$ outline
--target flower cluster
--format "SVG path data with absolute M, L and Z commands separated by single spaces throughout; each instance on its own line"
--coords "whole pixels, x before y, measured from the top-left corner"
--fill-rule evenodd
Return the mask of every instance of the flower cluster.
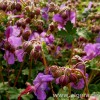
M 51 89 L 52 95 L 55 94 L 52 84 L 53 84 L 59 87 L 59 89 L 65 86 L 69 88 L 69 96 L 71 92 L 71 87 L 74 90 L 80 90 L 84 89 L 84 93 L 88 94 L 89 92 L 88 88 L 88 84 L 91 80 L 92 75 L 89 77 L 89 74 L 87 74 L 87 64 L 94 65 L 89 63 L 94 59 L 96 59 L 99 65 L 99 60 L 97 59 L 100 55 L 100 28 L 99 21 L 95 21 L 100 19 L 100 14 L 90 15 L 93 11 L 93 7 L 99 6 L 97 5 L 95 6 L 93 2 L 89 2 L 87 6 L 81 11 L 77 11 L 85 6 L 80 3 L 80 0 L 69 0 L 67 1 L 65 0 L 61 2 L 57 0 L 30 0 L 1 0 L 0 3 L 0 53 L 3 53 L 0 56 L 0 60 L 3 59 L 7 64 L 0 63 L 6 70 L 7 74 L 2 75 L 2 71 L 0 67 L 0 77 L 3 82 L 7 80 L 10 88 L 13 85 L 19 88 L 22 83 L 18 79 L 21 75 L 25 76 L 25 80 L 21 80 L 24 82 L 28 81 L 30 82 L 33 80 L 32 86 L 30 83 L 25 84 L 27 85 L 25 90 L 20 93 L 18 100 L 20 100 L 24 94 L 31 93 L 39 100 L 45 100 L 49 97 L 46 93 Z M 10 72 L 10 68 L 17 72 L 13 73 Z M 7 99 L 11 98 L 9 97 L 10 93 L 7 93 Z M 21 67 L 18 66 L 21 61 Z M 13 69 L 12 66 L 16 66 Z M 27 76 L 28 76 L 28 80 L 26 80 Z M 4 77 L 6 79 L 3 79 L 3 75 Z M 35 75 L 37 77 L 34 79 Z M 34 73 L 32 73 L 34 69 Z M 24 88 L 24 84 L 22 87 Z M 81 4 L 81 6 L 78 5 Z M 89 72 L 90 74 L 90 69 Z M 70 96 L 69 99 L 70 100 Z

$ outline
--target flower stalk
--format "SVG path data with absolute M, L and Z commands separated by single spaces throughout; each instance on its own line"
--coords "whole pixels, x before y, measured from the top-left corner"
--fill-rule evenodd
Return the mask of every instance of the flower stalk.
M 15 79 L 14 86 L 15 87 L 18 81 L 18 79 L 21 73 L 24 63 L 24 60 L 21 64 L 18 74 Z M 25 55 L 24 58 L 25 60 Z
M 43 64 L 44 62 L 45 70 L 48 66 L 47 65 L 46 59 L 44 55 L 44 51 L 42 50 Z M 52 94 L 55 95 L 55 93 L 53 89 L 52 83 L 50 82 L 49 81 L 51 92 L 52 90 Z M 56 97 L 54 97 L 54 100 L 58 100 L 58 98 Z M 47 74 L 47 73 L 46 72 L 46 74 Z
M 30 66 L 29 70 L 28 81 L 31 77 L 32 71 L 32 58 L 30 58 Z

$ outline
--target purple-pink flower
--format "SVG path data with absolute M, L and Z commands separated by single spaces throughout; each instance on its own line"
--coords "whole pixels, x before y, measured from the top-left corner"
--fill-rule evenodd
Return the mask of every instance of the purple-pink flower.
M 16 49 L 14 53 L 13 53 L 7 50 L 5 51 L 4 58 L 8 63 L 9 64 L 14 64 L 15 60 L 16 62 L 16 57 L 19 62 L 23 62 L 23 58 L 25 53 L 23 49 L 18 49 L 17 51 Z
M 90 60 L 94 58 L 99 55 L 100 55 L 100 43 L 94 43 L 96 44 L 88 43 L 84 48 L 85 53 L 86 51 L 86 56 L 83 57 L 83 60 Z
M 38 100 L 45 100 L 46 99 L 46 95 L 45 91 L 47 90 L 48 86 L 48 82 L 49 82 L 53 81 L 54 77 L 53 79 L 52 75 L 46 75 L 42 73 L 39 73 L 33 82 L 34 85 L 36 89 L 35 94 L 36 95 Z
M 72 82 L 71 85 L 73 88 L 79 90 L 84 88 L 85 84 L 85 82 L 83 78 L 81 78 L 76 82 Z M 85 66 L 81 64 L 82 65 L 78 65 L 77 68 L 80 69 L 80 70 L 86 78 L 87 83 L 88 81 L 88 75 L 89 74 L 85 73 Z
M 33 32 L 33 34 L 29 37 L 29 41 L 32 40 L 38 40 L 42 42 L 44 42 L 49 45 L 50 43 L 51 45 L 54 41 L 54 36 L 51 34 L 47 35 L 46 32 L 42 32 L 40 35 L 38 32 Z
M 76 12 L 74 11 L 68 10 L 62 13 L 66 14 L 64 16 L 64 17 L 63 19 L 63 15 L 59 14 L 56 14 L 54 15 L 52 20 L 55 22 L 58 22 L 58 28 L 63 28 L 64 26 L 67 22 L 67 21 L 71 21 L 71 23 L 75 24 L 76 18 Z
M 6 29 L 5 34 L 7 39 L 8 38 L 11 36 L 16 36 L 20 35 L 20 29 L 16 26 L 10 26 Z

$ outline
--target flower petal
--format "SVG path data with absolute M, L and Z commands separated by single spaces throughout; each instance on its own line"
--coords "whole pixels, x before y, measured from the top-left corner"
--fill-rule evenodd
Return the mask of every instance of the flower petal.
M 8 38 L 9 43 L 16 48 L 20 46 L 21 46 L 22 42 L 22 41 L 21 37 L 18 37 L 12 36 Z
M 4 59 L 9 63 L 7 64 L 14 64 L 15 60 L 14 54 L 8 51 L 6 51 L 4 55 Z
M 23 58 L 25 53 L 23 49 L 20 49 L 15 51 L 15 55 L 16 55 L 19 62 L 23 62 Z

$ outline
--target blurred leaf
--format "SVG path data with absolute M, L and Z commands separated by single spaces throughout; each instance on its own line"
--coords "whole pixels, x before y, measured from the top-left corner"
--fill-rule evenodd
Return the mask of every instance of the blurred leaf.
M 50 97 L 46 100 L 54 100 L 54 98 L 52 97 Z
M 10 96 L 10 100 L 17 100 L 18 97 L 20 93 L 18 89 L 16 88 L 10 87 L 12 88 L 9 88 L 7 92 L 8 92 Z
M 63 37 L 64 36 L 66 36 L 67 32 L 66 31 L 62 29 L 63 30 L 58 31 L 58 33 L 57 34 Z
M 26 69 L 22 70 L 22 74 L 25 75 L 29 75 L 29 71 L 28 66 Z
M 73 26 L 74 25 L 70 22 L 72 21 L 68 21 L 65 26 L 65 27 L 69 34 L 72 30 Z
M 1 83 L 0 84 L 0 93 L 8 90 L 8 82 L 3 83 L 5 84 Z
M 32 99 L 33 100 L 33 95 L 31 94 L 27 94 L 22 96 L 22 100 L 31 100 Z
M 89 92 L 91 93 L 96 92 L 100 92 L 100 83 L 96 84 L 89 84 Z

